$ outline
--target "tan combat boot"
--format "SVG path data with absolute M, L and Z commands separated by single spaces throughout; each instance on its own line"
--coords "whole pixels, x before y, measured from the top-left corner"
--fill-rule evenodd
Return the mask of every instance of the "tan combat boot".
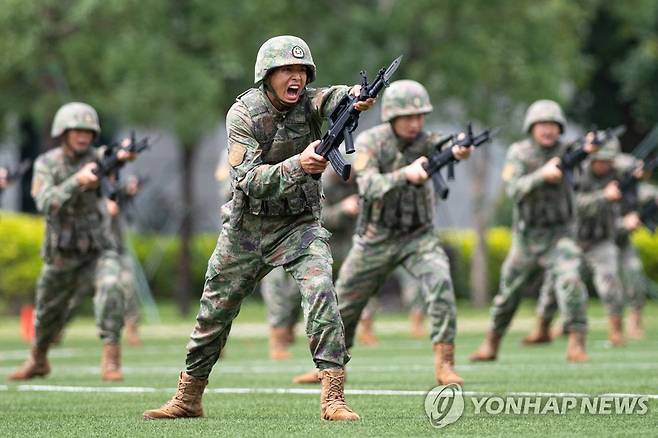
M 8 375 L 8 380 L 28 380 L 37 377 L 46 377 L 50 372 L 50 366 L 47 357 L 48 348 L 41 348 L 33 346 L 31 350 L 30 355 L 26 361 L 17 369 Z
M 483 342 L 475 352 L 469 357 L 470 361 L 476 362 L 479 361 L 492 361 L 496 360 L 499 347 L 502 336 L 492 331 L 489 331 L 486 336 L 485 340 Z
M 121 354 L 120 345 L 115 343 L 107 343 L 103 345 L 101 363 L 101 379 L 104 381 L 123 381 L 123 375 L 121 371 Z
M 344 394 L 345 373 L 343 369 L 335 368 L 320 371 L 320 379 L 322 384 L 320 401 L 321 405 L 321 418 L 325 420 L 336 421 L 351 421 L 360 420 L 359 415 L 355 413 L 352 409 L 348 407 L 345 401 Z
M 609 341 L 613 347 L 620 347 L 625 345 L 625 342 L 623 334 L 622 321 L 622 315 L 610 315 L 608 319 L 609 326 L 608 337 Z
M 379 342 L 377 338 L 374 333 L 373 326 L 374 321 L 372 317 L 360 319 L 357 328 L 357 337 L 360 343 L 366 346 L 376 346 Z
M 550 331 L 551 321 L 541 318 L 537 319 L 537 325 L 534 331 L 523 339 L 522 342 L 525 345 L 531 345 L 536 344 L 549 343 L 553 340 Z
M 629 314 L 628 327 L 628 336 L 633 339 L 639 340 L 644 338 L 645 335 L 642 323 L 641 309 L 632 309 Z
M 126 320 L 125 323 L 125 332 L 124 332 L 126 340 L 129 346 L 134 347 L 140 346 L 142 343 L 138 330 L 138 324 L 136 320 Z
M 320 383 L 320 372 L 317 370 L 313 370 L 311 371 L 294 377 L 292 382 L 295 384 L 316 384 Z
M 416 310 L 412 310 L 409 315 L 410 321 L 410 333 L 413 338 L 423 338 L 427 335 L 424 324 L 425 313 Z
M 184 372 L 180 372 L 178 386 L 176 394 L 166 403 L 159 408 L 143 412 L 143 419 L 170 419 L 196 417 L 203 417 L 202 398 L 208 379 L 204 380 L 193 377 Z
M 450 343 L 435 343 L 433 347 L 435 354 L 435 376 L 438 384 L 441 385 L 456 384 L 463 385 L 464 381 L 454 370 L 454 344 Z
M 289 341 L 289 332 L 287 328 L 283 328 L 271 327 L 270 332 L 269 346 L 270 354 L 270 358 L 274 360 L 286 360 L 291 358 L 291 354 L 288 350 Z
M 571 362 L 585 362 L 589 360 L 589 356 L 587 354 L 585 350 L 585 338 L 586 334 L 583 332 L 576 332 L 570 331 L 568 335 L 567 348 L 567 360 Z

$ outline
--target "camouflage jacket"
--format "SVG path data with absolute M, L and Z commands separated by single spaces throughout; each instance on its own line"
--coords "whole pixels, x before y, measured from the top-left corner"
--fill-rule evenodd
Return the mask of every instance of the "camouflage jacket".
M 313 140 L 319 138 L 322 120 L 327 117 L 349 90 L 345 85 L 320 89 L 306 89 L 299 102 L 286 112 L 279 111 L 271 104 L 263 88 L 251 89 L 240 95 L 227 114 L 228 150 L 228 161 L 231 167 L 230 173 L 232 192 L 232 198 L 230 208 L 231 228 L 239 228 L 243 213 L 267 216 L 295 216 L 309 211 L 319 220 L 320 211 L 321 187 L 319 181 L 306 174 L 301 167 L 299 155 Z
M 554 157 L 562 155 L 566 149 L 566 145 L 559 143 L 548 149 L 537 144 L 530 139 L 526 139 L 519 142 L 512 144 L 508 150 L 502 178 L 506 185 L 506 192 L 514 202 L 513 229 L 518 232 L 528 232 L 534 229 L 544 230 L 554 228 L 570 227 L 574 222 L 575 217 L 573 191 L 564 177 L 560 183 L 552 184 L 545 181 L 541 173 L 541 169 L 544 164 Z
M 381 241 L 419 232 L 432 226 L 434 211 L 434 192 L 430 181 L 420 186 L 410 185 L 401 169 L 421 156 L 427 156 L 434 152 L 434 146 L 441 137 L 438 133 L 422 132 L 414 142 L 405 142 L 397 137 L 389 123 L 384 123 L 363 132 L 357 137 L 355 146 L 357 151 L 354 168 L 357 173 L 357 180 L 361 202 L 361 208 L 356 232 L 369 242 Z
M 43 257 L 49 262 L 56 255 L 72 256 L 84 254 L 114 247 L 109 231 L 108 223 L 104 207 L 101 203 L 98 190 L 81 188 L 74 174 L 87 163 L 98 160 L 102 154 L 102 149 L 90 148 L 83 156 L 68 155 L 62 145 L 38 157 L 35 164 L 32 185 L 32 195 L 35 200 L 38 210 L 46 215 L 46 233 L 42 250 Z

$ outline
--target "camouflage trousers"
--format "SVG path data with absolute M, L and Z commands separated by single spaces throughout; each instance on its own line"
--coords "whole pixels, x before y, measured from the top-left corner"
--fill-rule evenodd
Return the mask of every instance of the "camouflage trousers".
M 635 310 L 642 310 L 649 290 L 649 281 L 644 272 L 643 265 L 636 248 L 629 239 L 627 239 L 619 245 L 619 250 L 621 277 L 626 297 L 631 308 Z
M 139 305 L 136 292 L 137 283 L 136 282 L 134 267 L 134 261 L 129 252 L 123 252 L 119 254 L 120 271 L 119 276 L 119 282 L 123 298 L 124 320 L 128 321 L 139 322 Z M 85 299 L 93 294 L 93 291 L 88 289 L 79 289 L 74 295 L 69 303 L 65 325 L 67 325 L 75 316 L 77 310 Z
M 266 308 L 268 324 L 274 328 L 285 328 L 292 327 L 298 322 L 301 308 L 301 295 L 295 281 L 281 266 L 271 271 L 260 283 L 261 291 Z
M 582 254 L 578 246 L 565 230 L 544 229 L 546 230 L 533 230 L 525 234 L 515 233 L 510 251 L 503 263 L 499 291 L 494 298 L 491 311 L 492 321 L 491 329 L 501 336 L 505 333 L 519 305 L 522 293 L 537 275 L 543 273 L 545 279 L 550 278 L 553 283 L 558 305 L 563 317 L 565 326 L 569 331 L 580 332 L 586 331 L 586 321 L 587 289 L 581 278 Z
M 591 275 L 593 284 L 599 297 L 606 307 L 608 315 L 622 315 L 625 307 L 625 299 L 619 267 L 619 249 L 613 241 L 603 241 L 584 251 L 583 256 L 587 269 Z M 554 288 L 555 279 L 547 275 L 541 288 L 537 308 L 537 315 L 542 319 L 550 321 L 554 318 L 558 306 Z
M 354 244 L 340 270 L 336 286 L 341 317 L 345 326 L 346 344 L 349 349 L 353 345 L 355 330 L 361 314 L 369 299 L 377 293 L 389 274 L 398 266 L 402 266 L 418 283 L 426 304 L 431 324 L 430 336 L 433 343 L 453 343 L 456 332 L 456 306 L 448 259 L 440 244 L 438 237 L 431 231 L 425 230 L 421 233 L 403 240 L 387 241 L 372 244 L 359 237 L 355 238 Z
M 244 213 L 239 229 L 233 229 L 229 223 L 225 222 L 208 265 L 197 321 L 187 346 L 186 372 L 195 377 L 204 379 L 208 377 L 226 342 L 234 318 L 238 315 L 243 299 L 251 293 L 259 281 L 275 267 L 281 266 L 296 282 L 300 292 L 306 331 L 313 360 L 319 369 L 343 367 L 349 359 L 344 340 L 344 329 L 338 311 L 336 293 L 333 285 L 331 268 L 332 256 L 327 242 L 330 235 L 310 214 L 297 217 L 260 217 Z
M 403 305 L 409 308 L 412 312 L 425 313 L 427 306 L 420 286 L 417 280 L 401 266 L 398 266 L 393 272 L 392 276 L 394 277 L 399 287 L 400 297 Z M 368 302 L 361 315 L 361 319 L 373 318 L 376 313 L 380 310 L 380 303 L 375 294 Z
M 108 250 L 100 253 L 70 257 L 56 255 L 43 266 L 36 286 L 35 333 L 35 345 L 44 348 L 51 344 L 61 331 L 70 317 L 72 305 L 80 304 L 77 297 L 94 296 L 95 317 L 99 335 L 104 342 L 115 343 L 119 341 L 124 319 L 124 300 L 119 278 L 120 274 L 120 265 L 117 252 Z

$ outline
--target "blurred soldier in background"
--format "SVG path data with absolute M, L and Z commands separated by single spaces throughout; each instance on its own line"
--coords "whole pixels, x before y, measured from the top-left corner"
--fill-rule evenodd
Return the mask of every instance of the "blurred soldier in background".
M 440 135 L 424 131 L 424 116 L 433 110 L 427 91 L 416 81 L 402 80 L 393 82 L 385 91 L 382 100 L 382 124 L 361 133 L 357 139 L 357 154 L 354 165 L 362 204 L 352 246 L 340 270 L 336 285 L 340 310 L 345 328 L 346 346 L 352 348 L 357 324 L 367 301 L 377 293 L 387 277 L 398 266 L 402 266 L 420 283 L 431 320 L 431 338 L 435 352 L 436 378 L 439 384 L 464 383 L 454 370 L 454 342 L 456 327 L 456 306 L 448 260 L 433 229 L 434 195 L 431 185 L 426 184 L 429 177 L 423 167 L 428 155 L 432 154 Z M 471 149 L 451 145 L 454 158 L 464 159 L 469 157 Z
M 71 300 L 83 289 L 95 288 L 94 300 L 96 321 L 103 347 L 101 366 L 102 380 L 122 380 L 119 339 L 123 323 L 123 296 L 120 280 L 120 264 L 114 241 L 111 237 L 98 192 L 99 178 L 94 172 L 103 150 L 92 149 L 91 144 L 100 131 L 97 113 L 90 105 L 74 102 L 63 106 L 56 112 L 50 135 L 61 143 L 58 147 L 40 156 L 36 161 L 32 187 L 32 194 L 39 210 L 46 215 L 46 233 L 42 251 L 44 265 L 37 283 L 35 318 L 35 339 L 30 356 L 25 363 L 8 376 L 13 380 L 23 380 L 47 375 L 51 370 L 46 356 L 50 345 L 63 328 Z M 119 160 L 133 160 L 135 155 L 122 149 L 118 153 Z
M 625 300 L 619 265 L 619 250 L 615 242 L 618 224 L 621 220 L 620 202 L 622 195 L 618 181 L 624 171 L 628 170 L 628 166 L 622 167 L 615 161 L 620 152 L 619 139 L 613 138 L 592 154 L 586 162 L 578 179 L 576 201 L 577 242 L 583 253 L 587 268 L 591 272 L 594 286 L 597 293 L 606 307 L 609 321 L 609 340 L 614 347 L 624 345 L 622 322 Z M 538 321 L 535 331 L 522 340 L 526 344 L 546 343 L 551 341 L 550 325 L 558 306 L 553 287 L 554 283 L 551 278 L 541 289 L 537 310 Z
M 255 68 L 255 87 L 240 95 L 227 114 L 228 152 L 232 190 L 231 201 L 223 207 L 223 226 L 214 252 L 209 261 L 197 323 L 189 341 L 185 372 L 180 373 L 178 389 L 173 398 L 160 408 L 144 412 L 145 419 L 167 419 L 203 416 L 201 401 L 208 377 L 223 348 L 242 301 L 274 267 L 283 267 L 294 278 L 301 292 L 307 333 L 314 362 L 321 371 L 321 418 L 329 420 L 358 420 L 359 416 L 348 407 L 344 399 L 344 366 L 349 359 L 332 280 L 331 266 L 332 258 L 328 244 L 329 232 L 320 224 L 322 191 L 320 181 L 314 178 L 326 169 L 328 161 L 315 152 L 322 122 L 348 93 L 357 94 L 360 87 L 335 86 L 321 89 L 305 88 L 315 79 L 316 70 L 309 48 L 303 40 L 292 36 L 279 36 L 266 41 L 258 52 Z M 373 99 L 355 104 L 355 110 L 363 111 L 375 104 Z
M 569 332 L 567 355 L 568 361 L 581 362 L 589 359 L 585 351 L 587 290 L 580 276 L 582 254 L 575 240 L 575 209 L 572 189 L 560 168 L 560 158 L 568 146 L 559 140 L 565 128 L 566 120 L 558 103 L 548 100 L 538 100 L 528 108 L 522 128 L 530 137 L 510 146 L 502 176 L 509 196 L 514 200 L 513 233 L 512 246 L 502 267 L 500 289 L 493 302 L 491 328 L 479 349 L 469 358 L 473 361 L 496 360 L 500 343 L 518 307 L 522 292 L 538 272 L 547 271 L 554 282 L 559 306 Z M 596 148 L 591 142 L 591 134 L 585 144 L 586 152 L 593 152 Z

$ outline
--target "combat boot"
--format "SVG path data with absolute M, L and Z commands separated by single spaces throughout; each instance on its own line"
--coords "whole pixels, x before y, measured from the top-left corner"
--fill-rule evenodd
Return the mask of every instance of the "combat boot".
M 644 328 L 643 330 L 641 311 L 640 309 L 632 309 L 629 314 L 628 327 L 628 336 L 633 339 L 639 340 L 644 338 Z
M 490 330 L 487 334 L 485 339 L 476 351 L 469 357 L 470 361 L 476 362 L 479 361 L 492 361 L 496 360 L 502 335 L 500 335 Z
M 321 390 L 321 396 L 320 400 L 321 408 L 321 418 L 325 420 L 336 421 L 351 421 L 360 420 L 360 416 L 347 406 L 344 396 L 344 392 L 345 374 L 344 369 L 337 368 L 320 370 Z
M 180 418 L 203 417 L 202 398 L 203 394 L 208 381 L 207 379 L 202 380 L 194 377 L 182 371 L 179 377 L 177 392 L 170 400 L 159 408 L 143 412 L 143 419 L 173 419 Z
M 523 339 L 522 342 L 525 345 L 531 345 L 536 344 L 549 343 L 553 340 L 550 331 L 551 321 L 541 318 L 537 319 L 537 325 L 534 331 Z
M 104 381 L 123 381 L 123 375 L 121 371 L 121 352 L 120 345 L 115 343 L 107 343 L 103 345 L 101 363 L 100 370 L 101 368 L 101 379 Z
M 410 333 L 413 338 L 424 338 L 426 335 L 426 331 L 424 325 L 424 320 L 425 316 L 423 312 L 415 310 L 412 310 L 409 315 L 410 321 Z
M 138 325 L 136 320 L 125 320 L 125 337 L 127 342 L 129 346 L 134 347 L 140 346 L 142 343 L 139 334 L 138 329 Z
M 320 372 L 317 370 L 313 370 L 294 377 L 292 382 L 295 384 L 316 384 L 320 383 Z
M 450 343 L 435 343 L 433 347 L 435 355 L 435 375 L 437 383 L 440 385 L 456 384 L 463 385 L 464 381 L 454 370 L 454 344 Z
M 610 315 L 608 319 L 609 328 L 608 337 L 609 341 L 613 347 L 620 347 L 625 345 L 625 340 L 624 340 L 622 324 L 622 319 L 621 315 Z
M 589 360 L 589 356 L 587 354 L 585 350 L 585 338 L 586 334 L 583 332 L 578 332 L 570 331 L 568 335 L 567 348 L 567 360 L 571 362 L 585 362 Z
M 372 317 L 368 317 L 359 321 L 357 329 L 357 337 L 360 343 L 366 346 L 374 346 L 378 344 L 378 340 L 374 333 L 373 326 L 373 322 L 374 322 Z
M 288 350 L 289 338 L 289 332 L 287 328 L 283 328 L 271 327 L 270 332 L 269 346 L 270 352 L 270 358 L 274 360 L 286 360 L 291 358 L 291 354 Z
M 8 375 L 8 380 L 28 380 L 37 377 L 44 377 L 48 375 L 51 369 L 47 357 L 48 347 L 41 348 L 33 346 L 31 350 L 30 355 L 26 361 L 17 369 Z
M 293 325 L 285 328 L 286 332 L 286 340 L 289 346 L 295 343 L 295 326 Z

